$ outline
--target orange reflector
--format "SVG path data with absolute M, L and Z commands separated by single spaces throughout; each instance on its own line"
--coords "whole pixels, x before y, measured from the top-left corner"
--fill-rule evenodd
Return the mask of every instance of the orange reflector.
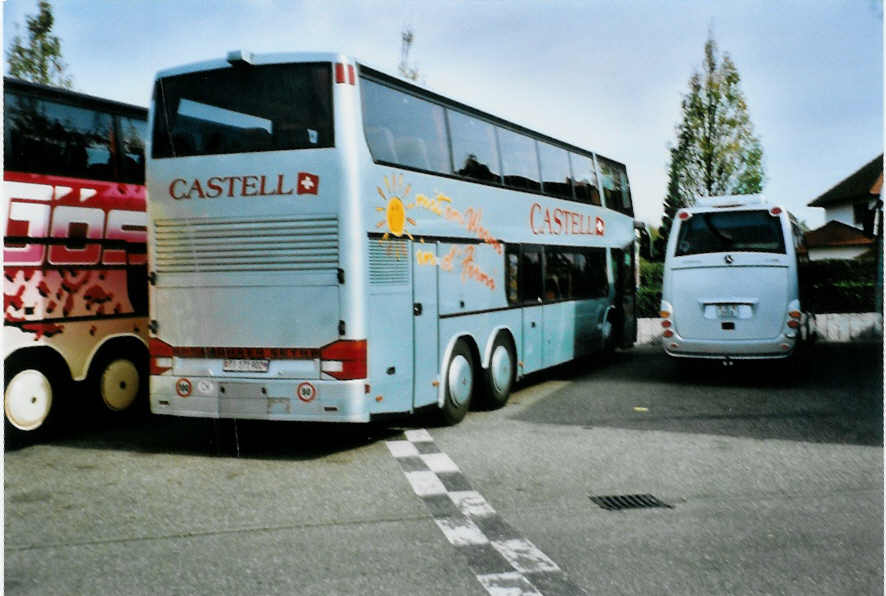
M 799 311 L 793 310 L 788 313 L 790 317 L 799 319 L 800 317 L 801 319 L 802 313 Z
M 375 397 L 376 402 L 382 402 L 383 400 L 383 396 L 379 395 Z
M 671 315 L 671 313 L 663 310 L 659 313 L 661 318 L 669 318 Z

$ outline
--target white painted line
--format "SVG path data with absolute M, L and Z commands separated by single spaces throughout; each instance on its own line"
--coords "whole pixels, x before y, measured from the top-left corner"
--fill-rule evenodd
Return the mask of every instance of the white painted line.
M 414 430 L 409 430 L 405 431 L 406 439 L 413 442 L 429 442 L 433 441 L 432 437 L 426 429 L 418 429 Z
M 466 519 L 446 518 L 434 520 L 449 541 L 455 546 L 480 545 L 489 543 L 488 539 L 478 527 L 472 522 Z
M 542 596 L 528 580 L 521 573 L 512 572 L 508 573 L 479 575 L 476 577 L 491 596 Z
M 445 453 L 432 453 L 430 454 L 424 454 L 420 455 L 421 459 L 426 463 L 431 470 L 438 473 L 447 472 L 460 472 L 458 467 Z
M 483 497 L 476 491 L 457 491 L 448 493 L 450 498 L 465 516 L 470 518 L 483 517 L 489 517 L 495 515 L 495 511 Z
M 516 569 L 521 572 L 526 573 L 545 571 L 560 571 L 559 567 L 541 551 L 526 539 L 513 539 L 505 541 L 492 541 L 492 546 Z
M 431 471 L 416 471 L 404 473 L 417 496 L 443 495 L 447 492 L 445 487 L 435 473 Z
M 420 455 L 414 444 L 408 441 L 397 440 L 399 441 L 387 441 L 386 443 L 389 450 L 395 458 Z

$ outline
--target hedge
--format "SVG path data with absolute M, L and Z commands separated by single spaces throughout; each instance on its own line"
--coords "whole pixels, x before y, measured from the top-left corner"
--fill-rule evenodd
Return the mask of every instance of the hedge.
M 800 265 L 801 299 L 805 307 L 816 313 L 843 313 L 874 312 L 878 310 L 875 304 L 877 265 L 876 260 L 842 260 L 835 259 L 809 262 Z M 663 267 L 663 263 L 652 263 L 641 259 L 640 276 L 641 285 L 637 292 L 636 312 L 638 317 L 658 317 Z

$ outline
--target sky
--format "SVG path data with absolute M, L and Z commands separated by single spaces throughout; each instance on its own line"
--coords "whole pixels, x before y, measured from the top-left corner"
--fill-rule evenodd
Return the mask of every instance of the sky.
M 75 90 L 147 107 L 154 73 L 164 68 L 224 56 L 232 49 L 256 52 L 335 51 L 394 75 L 400 61 L 402 29 L 410 27 L 415 37 L 408 57 L 428 89 L 540 132 L 626 163 L 638 219 L 658 226 L 667 184 L 668 152 L 691 74 L 701 68 L 705 41 L 711 33 L 722 52 L 730 55 L 739 72 L 753 127 L 764 148 L 766 179 L 763 191 L 769 201 L 785 205 L 812 229 L 825 223 L 823 210 L 805 205 L 883 152 L 883 0 L 638 0 L 619 2 L 598 0 L 361 0 L 53 0 L 55 27 Z M 37 0 L 4 0 L 3 5 L 4 74 L 8 69 L 5 53 L 16 31 L 25 34 L 25 17 L 36 13 Z

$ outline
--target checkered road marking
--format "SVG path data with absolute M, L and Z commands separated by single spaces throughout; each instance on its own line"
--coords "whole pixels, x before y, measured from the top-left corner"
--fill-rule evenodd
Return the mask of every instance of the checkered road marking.
M 529 541 L 519 535 L 469 483 L 456 464 L 446 454 L 441 452 L 426 429 L 406 430 L 402 439 L 387 441 L 389 452 L 397 459 L 406 478 L 415 493 L 427 506 L 435 522 L 448 541 L 462 553 L 481 584 L 491 596 L 531 595 L 566 596 L 585 594 L 579 587 L 569 581 L 564 573 L 552 560 Z

